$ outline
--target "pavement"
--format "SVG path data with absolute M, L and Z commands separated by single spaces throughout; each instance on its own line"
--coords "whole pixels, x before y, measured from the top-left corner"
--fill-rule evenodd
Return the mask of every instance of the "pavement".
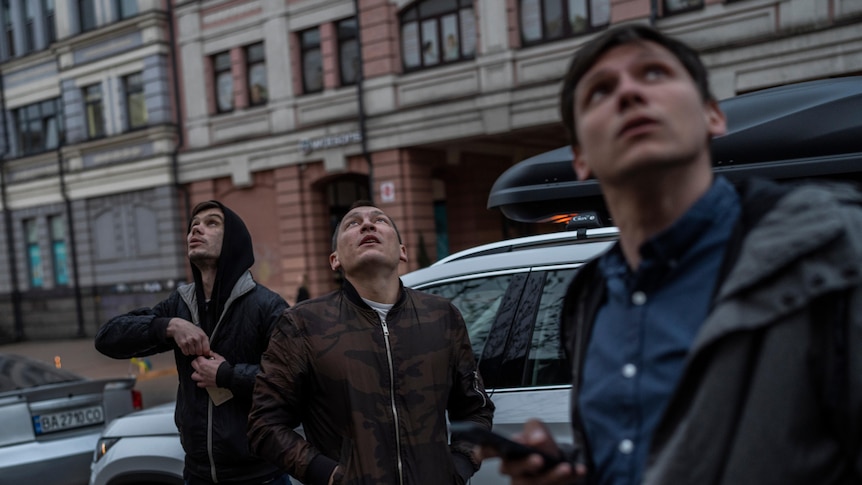
M 141 391 L 145 408 L 158 404 L 175 400 L 177 383 L 177 373 L 172 351 L 146 357 L 150 369 L 146 369 L 128 359 L 114 359 L 101 354 L 95 349 L 92 338 L 80 338 L 64 340 L 34 341 L 0 345 L 0 353 L 21 355 L 45 362 L 86 377 L 96 379 L 122 377 L 137 377 L 135 388 Z

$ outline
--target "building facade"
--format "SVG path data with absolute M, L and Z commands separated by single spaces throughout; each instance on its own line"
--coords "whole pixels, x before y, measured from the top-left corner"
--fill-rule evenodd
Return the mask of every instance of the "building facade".
M 153 293 L 162 293 L 186 277 L 181 221 L 174 177 L 178 149 L 171 67 L 170 17 L 161 2 L 141 0 L 4 0 L 0 5 L 4 34 L 0 38 L 3 125 L 0 173 L 3 212 L 0 253 L 0 340 L 42 339 L 92 335 L 100 322 L 121 308 L 150 305 Z
M 413 270 L 457 250 L 506 237 L 557 229 L 551 225 L 519 225 L 486 208 L 487 195 L 496 177 L 519 160 L 566 144 L 557 105 L 560 80 L 574 51 L 596 33 L 621 22 L 649 23 L 700 48 L 719 99 L 778 85 L 821 78 L 862 74 L 862 0 L 66 0 L 46 1 L 3 0 L 0 10 L 6 29 L 0 44 L 4 122 L 0 279 L 0 315 L 0 340 L 90 335 L 111 312 L 152 304 L 188 275 L 182 236 L 189 206 L 216 197 L 244 217 L 255 241 L 255 278 L 292 301 L 304 276 L 313 297 L 336 288 L 338 281 L 328 264 L 332 227 L 355 199 L 370 199 L 393 216 L 407 245 L 409 260 L 402 270 Z

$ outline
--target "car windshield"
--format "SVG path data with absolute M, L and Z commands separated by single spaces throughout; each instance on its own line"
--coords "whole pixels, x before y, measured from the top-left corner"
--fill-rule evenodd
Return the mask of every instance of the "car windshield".
M 7 392 L 50 384 L 82 380 L 83 378 L 67 371 L 55 368 L 45 363 L 14 355 L 0 354 L 0 392 Z

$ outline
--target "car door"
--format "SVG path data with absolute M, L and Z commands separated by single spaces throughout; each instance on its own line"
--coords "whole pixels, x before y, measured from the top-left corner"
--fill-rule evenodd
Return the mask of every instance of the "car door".
M 569 418 L 570 368 L 566 362 L 560 339 L 559 321 L 564 295 L 578 265 L 561 265 L 552 267 L 530 268 L 480 274 L 424 285 L 416 288 L 450 299 L 463 315 L 486 387 L 495 405 L 494 430 L 507 436 L 520 431 L 525 421 L 531 418 L 543 419 L 560 442 L 572 442 Z M 497 460 L 488 460 L 470 483 L 479 485 L 500 483 L 504 479 L 499 474 Z

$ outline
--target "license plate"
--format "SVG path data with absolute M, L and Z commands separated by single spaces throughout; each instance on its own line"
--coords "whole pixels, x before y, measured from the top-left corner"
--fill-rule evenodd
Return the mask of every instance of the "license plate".
M 103 423 L 104 421 L 104 414 L 101 406 L 92 406 L 90 407 L 76 409 L 55 413 L 33 416 L 33 422 L 35 431 L 37 435 L 61 431 L 63 430 Z

